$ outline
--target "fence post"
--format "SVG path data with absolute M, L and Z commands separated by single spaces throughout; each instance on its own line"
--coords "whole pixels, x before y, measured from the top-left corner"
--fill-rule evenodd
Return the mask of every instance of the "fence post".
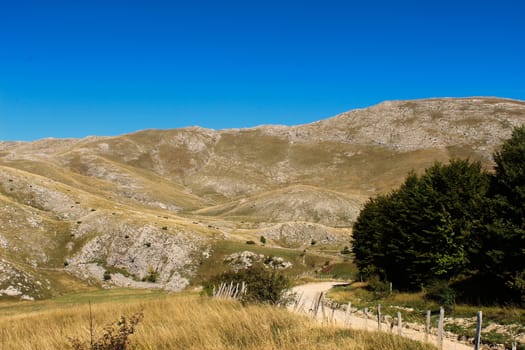
M 351 302 L 350 301 L 347 305 L 346 311 L 345 312 L 344 325 L 346 326 L 350 324 L 349 319 L 350 310 L 351 306 Z
M 440 312 L 438 324 L 438 349 L 443 349 L 443 336 L 444 316 L 444 308 L 442 307 L 440 307 Z
M 401 336 L 402 336 L 402 324 L 401 313 L 399 310 L 397 313 L 398 332 L 398 335 Z
M 480 340 L 481 335 L 482 317 L 482 311 L 478 311 L 477 316 L 477 320 L 476 333 L 474 347 L 475 350 L 479 350 L 481 345 Z
M 326 315 L 325 310 L 324 303 L 322 299 L 320 299 L 320 303 L 322 312 L 322 318 L 323 316 L 322 322 L 324 322 L 328 320 Z
M 382 305 L 378 304 L 377 313 L 377 319 L 378 327 L 378 331 L 381 331 L 381 306 Z
M 426 315 L 425 333 L 425 342 L 427 342 L 429 341 L 430 325 L 431 315 L 431 311 L 429 310 L 427 310 Z
M 365 321 L 365 330 L 367 330 L 368 320 L 368 308 L 366 308 L 364 309 Z

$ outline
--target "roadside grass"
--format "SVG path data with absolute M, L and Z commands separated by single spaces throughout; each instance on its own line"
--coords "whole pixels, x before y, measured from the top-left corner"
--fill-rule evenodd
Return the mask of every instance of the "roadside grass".
M 307 317 L 295 314 L 281 308 L 259 305 L 242 306 L 239 302 L 214 299 L 189 293 L 169 294 L 153 291 L 134 291 L 121 289 L 77 294 L 41 302 L 0 304 L 0 348 L 6 350 L 27 350 L 37 348 L 41 350 L 71 349 L 68 337 L 89 341 L 89 301 L 92 310 L 95 335 L 102 334 L 103 327 L 116 321 L 121 316 L 130 316 L 143 311 L 144 318 L 130 338 L 135 349 L 212 349 L 216 350 L 235 349 L 251 349 L 298 350 L 323 349 L 388 350 L 392 349 L 425 350 L 435 349 L 433 346 L 387 334 L 370 333 L 319 325 Z
M 366 307 L 373 313 L 377 313 L 377 306 L 381 305 L 381 314 L 396 317 L 398 311 L 401 312 L 403 321 L 412 323 L 425 324 L 426 310 L 431 310 L 431 326 L 437 329 L 440 305 L 425 298 L 425 292 L 408 293 L 393 291 L 392 293 L 386 292 L 375 292 L 369 289 L 367 283 L 355 282 L 350 285 L 334 288 L 326 295 L 330 299 L 341 304 L 352 303 L 352 307 L 362 310 Z M 452 311 L 445 314 L 445 330 L 467 339 L 474 338 L 477 312 L 481 310 L 483 314 L 482 343 L 487 344 L 505 344 L 509 347 L 514 339 L 521 333 L 522 337 L 525 332 L 525 309 L 514 306 L 480 306 L 461 304 L 456 304 Z M 517 349 L 525 349 L 525 344 L 521 343 Z
M 346 280 L 355 279 L 358 274 L 358 270 L 356 265 L 350 261 L 343 261 L 341 262 L 337 262 L 323 267 L 319 273 L 320 276 L 324 276 L 329 277 L 336 279 L 342 279 Z

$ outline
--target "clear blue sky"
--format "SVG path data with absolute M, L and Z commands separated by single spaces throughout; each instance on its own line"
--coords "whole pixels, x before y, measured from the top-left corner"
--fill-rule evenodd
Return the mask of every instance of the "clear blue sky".
M 187 1 L 81 0 L 47 1 L 0 0 L 0 140 L 31 140 L 46 137 L 82 137 L 88 135 L 114 135 L 147 128 L 172 128 L 196 125 L 218 129 L 266 124 L 297 124 L 322 119 L 350 109 L 372 105 L 384 100 L 432 97 L 485 95 L 525 99 L 525 2 L 519 0 L 479 1 L 364 1 L 273 1 Z

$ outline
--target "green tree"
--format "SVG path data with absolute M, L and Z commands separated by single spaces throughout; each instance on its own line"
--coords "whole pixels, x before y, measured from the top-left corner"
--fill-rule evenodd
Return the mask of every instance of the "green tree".
M 473 222 L 479 221 L 479 211 L 488 187 L 488 176 L 482 170 L 480 163 L 472 163 L 467 160 L 454 160 L 446 165 L 437 163 L 420 176 L 411 173 L 400 188 L 385 196 L 380 196 L 366 203 L 353 228 L 353 251 L 356 258 L 356 262 L 362 273 L 375 274 L 386 280 L 392 281 L 398 287 L 404 289 L 416 289 L 432 280 L 447 280 L 464 272 L 471 266 L 470 256 L 471 250 L 470 242 L 475 232 Z
M 492 178 L 488 204 L 485 214 L 485 230 L 482 236 L 483 244 L 480 250 L 480 273 L 491 277 L 495 277 L 499 283 L 509 289 L 517 297 L 521 297 L 525 302 L 525 126 L 514 129 L 511 138 L 504 143 L 499 152 L 495 153 L 494 158 L 496 164 L 495 173 Z

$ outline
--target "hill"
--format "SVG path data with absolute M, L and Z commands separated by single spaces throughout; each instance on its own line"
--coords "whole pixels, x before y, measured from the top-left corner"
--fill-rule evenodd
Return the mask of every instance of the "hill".
M 190 284 L 201 266 L 217 252 L 216 242 L 255 240 L 263 235 L 269 239 L 267 247 L 307 247 L 312 240 L 337 247 L 349 242 L 350 228 L 361 206 L 368 197 L 388 191 L 401 183 L 410 170 L 420 171 L 438 161 L 445 162 L 454 157 L 467 157 L 481 161 L 489 168 L 492 164 L 491 154 L 510 134 L 513 127 L 525 123 L 525 102 L 493 98 L 443 99 L 385 102 L 373 107 L 351 111 L 314 123 L 296 126 L 263 126 L 247 129 L 212 130 L 195 127 L 169 130 L 147 130 L 115 137 L 90 137 L 83 139 L 45 139 L 32 142 L 0 142 L 0 294 L 16 298 L 43 298 L 66 291 L 84 288 L 86 284 L 109 283 L 180 290 Z M 105 271 L 111 274 L 111 280 L 102 283 Z

